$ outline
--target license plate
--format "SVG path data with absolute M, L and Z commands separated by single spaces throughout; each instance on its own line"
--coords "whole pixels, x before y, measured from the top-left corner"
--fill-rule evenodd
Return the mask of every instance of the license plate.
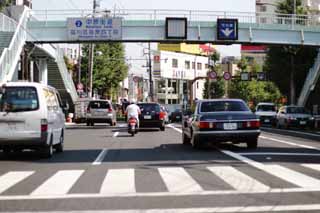
M 300 121 L 301 126 L 302 125 L 306 125 L 308 123 L 305 121 Z
M 151 115 L 146 115 L 145 114 L 144 119 L 151 119 L 152 118 Z
M 237 128 L 237 124 L 235 123 L 224 123 L 223 126 L 224 130 L 236 130 Z
M 269 123 L 271 121 L 269 119 L 265 119 L 264 121 L 265 123 Z
M 180 116 L 176 116 L 177 119 L 180 119 Z

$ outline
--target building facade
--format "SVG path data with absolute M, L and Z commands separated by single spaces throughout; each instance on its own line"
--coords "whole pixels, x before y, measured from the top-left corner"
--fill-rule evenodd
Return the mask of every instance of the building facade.
M 191 91 L 193 98 L 202 99 L 205 80 L 203 79 L 195 81 L 190 92 L 191 85 L 190 87 L 191 81 L 197 77 L 201 77 L 206 78 L 209 67 L 208 64 L 208 57 L 197 55 L 167 51 L 159 50 L 160 51 L 154 52 L 153 69 L 154 86 L 155 90 L 155 96 L 156 100 L 160 103 L 167 104 L 182 104 L 186 102 L 190 97 Z

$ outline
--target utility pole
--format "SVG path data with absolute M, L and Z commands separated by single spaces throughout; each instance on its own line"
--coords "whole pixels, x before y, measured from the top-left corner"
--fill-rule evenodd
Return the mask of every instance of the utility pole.
M 93 70 L 94 50 L 94 45 L 92 42 L 89 46 L 89 60 L 88 69 L 89 75 L 88 73 L 89 80 L 88 93 L 88 97 L 91 98 L 92 98 L 93 84 Z M 96 12 L 97 3 L 96 0 L 93 0 L 93 12 L 92 16 L 93 18 Z
M 151 54 L 151 47 L 149 42 L 148 45 L 148 62 L 149 76 L 149 80 L 150 98 L 152 102 L 154 101 L 153 86 L 152 71 L 152 66 L 151 61 L 152 63 Z
M 78 60 L 78 84 L 81 84 L 81 45 L 79 42 Z

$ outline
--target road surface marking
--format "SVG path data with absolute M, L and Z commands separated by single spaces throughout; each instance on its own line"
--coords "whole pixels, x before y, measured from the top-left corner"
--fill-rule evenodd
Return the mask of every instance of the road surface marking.
M 235 189 L 238 191 L 264 191 L 266 192 L 270 190 L 270 187 L 267 186 L 252 178 L 245 174 L 230 166 L 218 166 L 216 167 L 208 167 L 209 170 L 224 181 L 230 185 Z
M 301 164 L 302 166 L 313 169 L 313 170 L 320 171 L 320 164 Z
M 318 188 L 320 185 L 320 180 L 311 177 L 303 174 L 284 167 L 279 165 L 267 165 L 257 162 L 233 152 L 225 150 L 221 150 L 223 153 L 241 161 L 259 169 L 272 175 L 282 179 L 288 182 L 290 182 L 300 187 L 305 188 Z
M 253 156 L 257 155 L 255 156 L 262 155 L 275 155 L 282 156 L 280 155 L 285 156 L 320 156 L 320 154 L 318 153 L 289 153 L 277 152 L 279 153 L 275 152 L 250 152 L 248 153 L 240 152 L 237 154 L 248 156 L 253 155 Z
M 175 130 L 180 133 L 182 133 L 182 129 L 180 129 L 176 127 L 171 124 L 167 125 L 167 126 Z
M 31 193 L 32 196 L 47 195 L 62 195 L 67 194 L 72 187 L 75 183 L 80 177 L 83 174 L 84 170 L 61 170 L 63 171 L 58 171 L 56 174 L 51 177 L 36 189 Z
M 293 146 L 301 147 L 303 148 L 315 150 L 320 151 L 320 148 L 314 147 L 312 146 L 299 144 L 283 140 L 272 138 L 271 137 L 259 136 L 261 139 L 270 140 L 277 142 L 282 143 Z
M 123 128 L 121 127 L 126 127 L 128 125 L 126 124 L 119 124 L 119 127 Z
M 117 137 L 119 134 L 119 132 L 115 132 L 113 136 L 113 137 Z
M 286 132 L 297 133 L 302 135 L 306 135 L 320 137 L 320 135 L 312 133 L 304 132 L 289 130 L 276 129 L 277 131 L 282 132 Z M 262 130 L 264 129 L 271 130 L 275 130 L 272 128 L 263 127 Z M 277 134 L 275 131 L 274 134 Z M 316 133 L 318 133 L 317 131 Z
M 184 212 L 193 213 L 213 213 L 211 212 L 220 213 L 231 213 L 238 212 L 242 213 L 247 212 L 245 213 L 252 212 L 279 212 L 298 211 L 300 212 L 305 211 L 320 210 L 320 204 L 303 204 L 301 205 L 276 205 L 256 206 L 252 206 L 244 205 L 246 206 L 223 207 L 224 206 L 218 207 L 194 208 L 184 208 L 162 209 L 138 209 L 104 210 L 98 210 L 76 211 L 41 211 L 36 213 L 69 213 L 67 212 L 74 213 L 186 213 Z M 22 213 L 34 213 L 32 212 L 19 212 Z
M 135 176 L 134 169 L 110 169 L 107 173 L 107 174 L 102 184 L 100 191 L 101 194 L 121 194 L 134 193 L 136 192 L 135 185 Z
M 101 165 L 102 162 L 107 154 L 108 150 L 107 149 L 103 149 L 100 153 L 96 159 L 92 164 L 93 165 Z
M 185 169 L 178 167 L 171 167 L 169 168 L 158 168 L 158 170 L 169 192 L 178 192 L 176 193 L 183 192 L 198 192 L 203 191 L 202 187 L 187 173 Z
M 20 171 L 18 172 L 9 172 L 1 176 L 0 177 L 0 194 L 2 193 L 11 187 L 25 179 L 30 176 L 35 172 L 33 171 Z

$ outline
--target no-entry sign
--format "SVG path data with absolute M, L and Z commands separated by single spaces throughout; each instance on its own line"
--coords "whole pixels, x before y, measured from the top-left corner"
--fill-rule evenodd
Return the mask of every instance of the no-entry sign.
M 213 80 L 217 78 L 217 73 L 215 71 L 211 71 L 208 73 L 208 77 Z
M 224 79 L 228 81 L 229 80 L 231 80 L 232 76 L 230 72 L 224 72 L 223 77 Z

